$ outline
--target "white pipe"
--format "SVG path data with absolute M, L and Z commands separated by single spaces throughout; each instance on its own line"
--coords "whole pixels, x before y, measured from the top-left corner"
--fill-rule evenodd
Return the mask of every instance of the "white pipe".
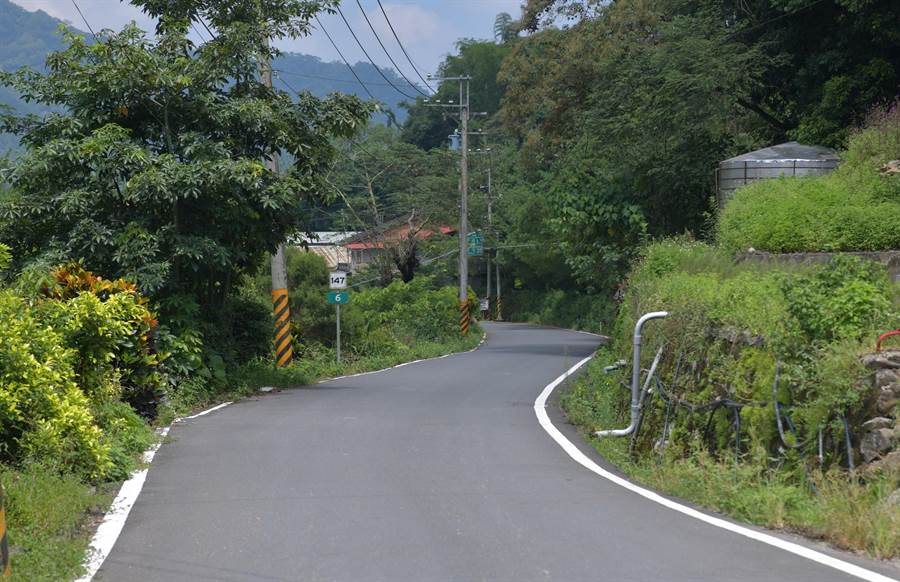
M 599 437 L 608 436 L 626 436 L 631 434 L 635 429 L 640 409 L 640 361 L 642 338 L 641 332 L 645 323 L 651 320 L 664 318 L 668 316 L 668 312 L 664 311 L 648 313 L 639 318 L 635 326 L 633 338 L 633 351 L 631 412 L 631 421 L 628 427 L 623 429 L 607 430 L 603 430 L 595 432 L 595 436 Z

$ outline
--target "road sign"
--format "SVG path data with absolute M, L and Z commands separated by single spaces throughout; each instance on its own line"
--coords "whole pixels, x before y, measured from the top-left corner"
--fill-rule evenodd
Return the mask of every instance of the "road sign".
M 336 271 L 330 273 L 329 281 L 331 289 L 345 289 L 347 286 L 347 276 L 345 272 L 341 271 Z
M 470 256 L 481 256 L 483 253 L 483 239 L 481 233 L 476 231 L 468 234 L 467 239 L 467 254 Z
M 350 293 L 345 291 L 330 291 L 327 295 L 327 300 L 328 304 L 347 304 L 349 301 Z

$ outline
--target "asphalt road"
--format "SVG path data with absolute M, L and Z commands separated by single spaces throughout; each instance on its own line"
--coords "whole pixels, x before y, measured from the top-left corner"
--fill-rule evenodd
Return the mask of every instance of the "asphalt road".
M 825 566 L 710 525 L 658 505 L 601 478 L 572 461 L 538 424 L 533 409 L 535 398 L 547 384 L 598 346 L 597 337 L 554 329 L 512 324 L 487 326 L 490 338 L 478 351 L 263 396 L 175 426 L 156 457 L 145 486 L 113 550 L 95 579 L 105 581 L 483 581 L 752 581 L 779 580 L 828 582 L 856 579 Z M 832 552 L 842 558 L 897 578 L 896 568 Z M 550 419 L 574 442 L 577 436 L 553 405 Z M 590 449 L 579 442 L 579 448 L 602 463 Z

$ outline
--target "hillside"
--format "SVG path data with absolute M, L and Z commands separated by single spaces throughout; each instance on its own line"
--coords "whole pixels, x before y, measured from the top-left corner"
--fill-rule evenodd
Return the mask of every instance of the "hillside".
M 57 28 L 64 23 L 42 11 L 30 12 L 7 0 L 0 0 L 0 69 L 10 71 L 25 66 L 42 69 L 47 53 L 63 48 Z M 294 90 L 301 91 L 307 90 L 315 95 L 322 96 L 332 92 L 352 93 L 364 98 L 368 97 L 343 62 L 326 62 L 314 56 L 294 53 L 285 53 L 276 61 L 275 68 L 280 71 L 283 78 Z M 399 106 L 405 98 L 386 82 L 371 64 L 362 62 L 354 64 L 354 71 L 367 86 L 374 96 L 396 115 L 397 121 L 402 123 L 406 116 L 406 111 Z M 40 113 L 46 110 L 44 106 L 24 103 L 14 92 L 0 86 L 0 105 L 8 105 L 18 112 L 27 113 Z M 391 69 L 381 69 L 385 76 L 409 95 L 416 95 L 415 91 Z M 16 145 L 15 139 L 7 134 L 0 134 L 0 152 L 4 152 Z M 375 120 L 382 122 L 388 122 L 388 116 L 380 115 Z

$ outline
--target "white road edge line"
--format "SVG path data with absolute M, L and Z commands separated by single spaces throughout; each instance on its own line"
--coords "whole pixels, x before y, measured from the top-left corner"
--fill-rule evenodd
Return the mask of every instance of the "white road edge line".
M 88 551 L 89 558 L 85 564 L 86 573 L 75 582 L 91 582 L 93 578 L 113 548 L 124 526 L 128 516 L 141 491 L 147 476 L 150 464 L 172 426 L 157 430 L 159 441 L 143 454 L 143 463 L 149 466 L 136 472 L 123 484 L 92 539 Z M 476 350 L 486 341 L 488 333 L 484 332 L 479 344 L 470 350 L 401 364 L 385 369 L 322 380 L 319 383 L 377 373 L 432 359 L 439 359 L 463 353 L 470 353 Z M 201 417 L 223 408 L 234 402 L 228 401 L 193 415 L 174 419 L 173 424 Z
M 142 459 L 145 467 L 137 471 L 126 481 L 122 485 L 116 497 L 91 540 L 88 551 L 88 559 L 84 565 L 86 573 L 75 582 L 91 582 L 99 569 L 112 550 L 139 495 L 146 480 L 150 465 L 172 426 L 157 430 L 158 439 L 156 443 L 144 452 Z M 229 401 L 190 416 L 174 419 L 173 424 L 197 418 L 226 407 L 233 403 Z
M 555 388 L 581 367 L 593 358 L 593 354 L 580 361 L 544 388 L 535 401 L 534 410 L 540 424 L 544 429 L 574 461 L 596 474 L 651 501 L 714 526 L 780 549 L 846 573 L 857 578 L 871 582 L 898 582 L 897 580 L 800 545 L 711 516 L 666 498 L 654 492 L 636 485 L 602 468 L 585 455 L 554 426 L 546 411 L 546 403 Z
M 418 363 L 450 357 L 474 352 L 485 343 L 488 334 L 485 330 L 479 343 L 472 349 L 461 352 L 455 352 L 429 358 L 422 359 L 401 363 L 387 368 L 348 375 L 339 376 L 331 378 L 325 378 L 315 383 L 321 384 L 338 380 L 376 374 Z

